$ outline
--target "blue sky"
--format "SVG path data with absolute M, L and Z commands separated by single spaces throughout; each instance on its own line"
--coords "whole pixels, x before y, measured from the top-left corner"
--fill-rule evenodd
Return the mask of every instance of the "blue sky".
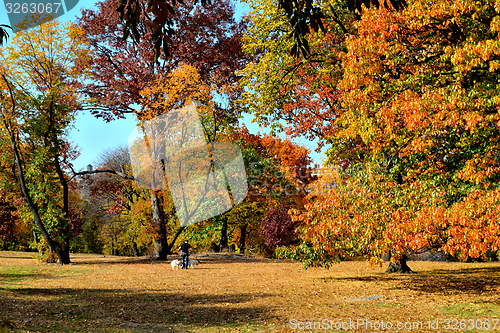
M 98 157 L 101 152 L 111 149 L 120 145 L 127 145 L 129 135 L 136 127 L 136 122 L 133 115 L 128 115 L 126 119 L 122 119 L 116 120 L 106 123 L 102 119 L 98 119 L 87 112 L 78 115 L 74 128 L 70 133 L 70 139 L 79 147 L 80 155 L 74 162 L 75 169 L 80 170 L 85 168 L 87 164 L 95 165 Z M 81 9 L 88 8 L 94 8 L 98 0 L 81 0 L 72 10 L 60 17 L 61 21 L 73 21 L 76 17 L 80 15 Z M 308 141 L 304 139 L 299 139 L 294 141 L 309 148 L 312 151 L 311 155 L 316 163 L 321 163 L 324 154 L 318 154 L 313 152 L 316 147 L 316 143 Z M 242 121 L 249 129 L 251 133 L 263 132 L 267 132 L 267 129 L 258 127 L 255 123 L 251 123 L 253 117 L 247 114 Z M 9 22 L 5 7 L 2 0 L 0 3 L 0 24 L 8 24 Z M 237 15 L 243 15 L 244 9 L 242 5 L 237 5 Z

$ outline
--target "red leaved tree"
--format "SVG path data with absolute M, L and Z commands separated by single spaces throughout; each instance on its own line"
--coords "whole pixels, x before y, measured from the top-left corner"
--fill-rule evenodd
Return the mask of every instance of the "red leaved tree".
M 134 109 L 134 105 L 141 105 L 140 91 L 159 82 L 163 76 L 177 68 L 182 64 L 192 65 L 199 71 L 201 78 L 221 92 L 223 102 L 214 106 L 214 114 L 218 117 L 234 123 L 239 112 L 234 106 L 233 102 L 238 96 L 240 91 L 237 85 L 238 78 L 234 72 L 243 67 L 248 58 L 241 51 L 241 39 L 245 24 L 234 20 L 234 4 L 229 0 L 224 0 L 205 7 L 193 3 L 179 4 L 171 18 L 175 25 L 176 34 L 170 40 L 172 47 L 169 57 L 162 53 L 157 60 L 152 19 L 153 15 L 143 15 L 137 22 L 137 28 L 145 37 L 139 43 L 129 38 L 123 40 L 121 34 L 123 27 L 117 9 L 120 5 L 119 0 L 107 0 L 97 5 L 98 11 L 84 10 L 78 22 L 85 32 L 85 37 L 92 47 L 93 55 L 91 70 L 94 76 L 94 81 L 81 83 L 82 89 L 97 102 L 90 112 L 109 121 L 126 113 L 135 113 L 139 121 L 142 117 L 141 108 Z M 169 251 L 166 235 L 166 225 L 161 190 L 152 190 L 151 197 L 153 220 L 158 236 L 155 240 L 155 257 L 164 259 Z

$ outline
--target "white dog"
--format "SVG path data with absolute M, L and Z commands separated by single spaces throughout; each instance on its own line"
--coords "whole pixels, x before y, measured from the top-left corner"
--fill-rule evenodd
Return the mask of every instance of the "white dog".
M 176 267 L 176 269 L 180 269 L 179 268 L 181 265 L 181 261 L 179 260 L 173 260 L 171 263 L 172 269 L 173 271 Z

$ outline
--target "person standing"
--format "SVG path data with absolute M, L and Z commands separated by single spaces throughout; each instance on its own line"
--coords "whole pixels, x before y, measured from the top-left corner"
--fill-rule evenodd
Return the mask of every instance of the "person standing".
M 188 269 L 189 255 L 189 250 L 191 247 L 187 240 L 179 247 L 180 252 L 181 250 L 182 260 L 182 269 Z

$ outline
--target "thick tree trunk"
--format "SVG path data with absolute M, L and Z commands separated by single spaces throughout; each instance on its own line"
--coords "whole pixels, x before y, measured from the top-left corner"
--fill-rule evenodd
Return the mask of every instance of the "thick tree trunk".
M 154 190 L 151 195 L 151 200 L 153 220 L 153 225 L 155 233 L 154 243 L 153 248 L 153 258 L 159 260 L 166 260 L 169 250 L 166 233 L 166 229 L 165 216 L 163 208 L 163 197 L 160 191 Z
M 247 227 L 249 225 L 245 224 L 244 225 L 240 227 L 240 245 L 239 243 L 240 254 L 244 254 L 245 252 L 246 239 Z
M 395 259 L 394 261 L 390 262 L 388 269 L 387 268 L 386 273 L 414 273 L 409 267 L 407 264 L 407 257 L 408 256 L 404 255 L 399 258 L 400 259 Z
M 2 241 L 2 251 L 6 251 L 7 249 L 7 244 L 5 238 L 3 238 Z
M 228 249 L 228 219 L 226 215 L 224 214 L 222 215 L 221 216 L 222 222 L 221 237 L 219 246 L 221 252 Z
M 61 247 L 57 241 L 53 241 L 54 247 L 53 245 L 52 249 L 57 255 L 59 260 L 59 264 L 64 265 L 62 264 L 67 264 L 71 263 L 69 253 L 69 251 L 67 251 L 62 247 Z

